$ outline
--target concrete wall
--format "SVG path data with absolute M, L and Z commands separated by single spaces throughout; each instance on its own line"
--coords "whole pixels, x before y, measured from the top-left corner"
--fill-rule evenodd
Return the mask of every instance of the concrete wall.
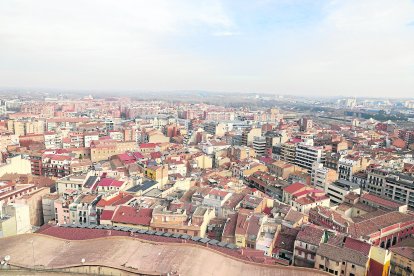
M 8 163 L 4 164 L 5 165 L 0 165 L 0 177 L 7 173 L 28 174 L 32 173 L 31 172 L 31 164 L 29 160 L 24 159 L 19 155 L 8 159 Z

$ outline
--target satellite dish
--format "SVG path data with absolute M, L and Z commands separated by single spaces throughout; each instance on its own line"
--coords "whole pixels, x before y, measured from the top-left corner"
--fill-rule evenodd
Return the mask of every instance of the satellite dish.
M 82 264 L 84 264 L 86 260 L 83 258 L 81 260 Z
M 4 261 L 8 262 L 9 260 L 10 262 L 10 257 L 11 256 L 7 255 L 4 257 Z

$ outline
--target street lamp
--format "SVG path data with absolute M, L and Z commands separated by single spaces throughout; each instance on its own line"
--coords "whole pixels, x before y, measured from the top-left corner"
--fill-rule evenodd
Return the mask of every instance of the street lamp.
M 3 266 L 6 270 L 7 269 L 9 265 L 10 268 L 9 262 L 11 258 L 9 255 L 6 255 L 0 263 L 2 267 Z
M 32 247 L 32 251 L 33 265 L 34 270 L 35 268 L 35 260 L 34 245 L 34 239 L 32 239 L 31 242 Z

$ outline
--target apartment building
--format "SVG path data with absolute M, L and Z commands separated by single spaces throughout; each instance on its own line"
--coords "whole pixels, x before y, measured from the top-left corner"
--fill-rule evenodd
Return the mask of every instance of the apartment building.
M 281 145 L 280 155 L 280 159 L 283 161 L 285 161 L 291 164 L 295 164 L 296 154 L 296 144 L 292 142 L 287 142 Z
M 260 156 L 267 155 L 267 144 L 266 139 L 265 137 L 257 136 L 258 137 L 254 137 L 253 141 L 252 146 L 256 154 Z
M 275 176 L 283 179 L 286 180 L 290 177 L 288 176 L 295 171 L 295 165 L 292 164 L 281 160 L 278 160 L 268 165 L 269 171 L 271 173 L 275 175 Z
M 301 167 L 307 169 L 310 173 L 312 169 L 312 166 L 315 162 L 320 163 L 324 163 L 326 154 L 323 148 L 324 147 L 316 147 L 311 145 L 303 144 L 305 143 L 301 143 L 297 144 L 296 149 L 295 164 Z
M 328 188 L 329 185 L 338 179 L 338 175 L 336 171 L 332 169 L 327 168 L 321 163 L 316 163 L 316 162 L 312 165 L 311 178 L 311 184 L 315 187 L 322 189 L 326 192 L 327 192 Z
M 339 180 L 327 185 L 327 191 L 326 191 L 330 199 L 331 203 L 335 204 L 339 204 L 344 202 L 346 197 L 349 193 L 360 194 L 361 192 L 359 185 L 350 181 L 344 180 Z
M 399 202 L 403 204 L 407 204 L 409 208 L 414 208 L 414 177 L 407 174 L 397 172 L 377 166 L 370 166 L 367 170 L 367 178 L 366 189 L 371 193 Z
M 260 137 L 262 136 L 262 132 L 261 128 L 251 128 L 243 131 L 242 136 L 242 145 L 247 146 L 251 146 L 253 143 L 254 137 Z
M 354 174 L 360 171 L 362 171 L 366 169 L 369 164 L 369 162 L 368 158 L 360 156 L 356 156 L 348 155 L 340 158 L 338 162 L 338 169 L 339 179 L 342 179 L 350 181 L 352 180 Z
M 74 201 L 74 202 L 69 205 L 70 216 L 70 220 L 72 224 L 76 224 L 97 225 L 98 223 L 98 217 L 97 213 L 96 206 L 100 199 L 102 195 L 84 194 L 80 194 Z

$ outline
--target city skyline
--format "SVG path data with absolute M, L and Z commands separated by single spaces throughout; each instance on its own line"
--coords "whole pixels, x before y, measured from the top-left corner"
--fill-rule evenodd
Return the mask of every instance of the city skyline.
M 386 1 L 178 1 L 153 1 L 149 2 L 125 1 L 121 5 L 114 1 L 100 1 L 57 3 L 50 1 L 32 3 L 28 1 L 0 3 L 0 86 L 12 88 L 47 88 L 73 90 L 115 91 L 119 90 L 156 91 L 183 90 L 262 93 L 283 95 L 322 96 L 342 95 L 376 97 L 409 97 L 414 85 L 414 3 L 408 0 L 397 3 Z

